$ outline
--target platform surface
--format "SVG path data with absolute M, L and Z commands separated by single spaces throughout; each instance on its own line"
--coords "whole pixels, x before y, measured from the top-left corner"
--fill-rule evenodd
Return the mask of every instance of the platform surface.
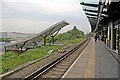
M 97 42 L 95 46 L 96 48 L 96 53 L 95 51 L 96 55 L 95 58 L 96 56 L 96 69 L 95 67 L 96 71 L 95 69 L 96 73 L 96 76 L 94 77 L 99 78 L 117 78 L 118 76 L 118 63 L 115 59 L 111 54 L 105 47 L 102 43 L 103 42 Z M 115 54 L 114 52 L 113 54 Z
M 107 47 L 106 49 L 104 44 L 103 46 L 103 43 L 99 41 L 100 42 L 95 42 L 93 37 L 92 39 L 91 37 L 91 40 L 87 46 L 75 61 L 63 76 L 62 78 L 118 78 L 118 63 L 115 59 L 107 49 Z

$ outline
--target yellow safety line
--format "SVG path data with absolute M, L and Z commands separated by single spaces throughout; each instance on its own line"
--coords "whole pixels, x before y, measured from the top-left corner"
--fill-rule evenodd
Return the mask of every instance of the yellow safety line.
M 84 75 L 84 78 L 95 78 L 95 44 L 94 39 L 92 39 L 93 41 L 91 49 L 90 54 L 88 61 L 87 67 Z

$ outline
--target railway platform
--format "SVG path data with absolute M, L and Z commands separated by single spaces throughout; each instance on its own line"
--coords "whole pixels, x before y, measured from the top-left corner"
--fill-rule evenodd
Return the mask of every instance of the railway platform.
M 66 72 L 63 76 L 62 78 L 104 78 L 117 79 L 119 74 L 118 73 L 118 67 L 119 63 L 116 59 L 115 56 L 117 56 L 117 54 L 108 50 L 104 44 L 100 41 L 96 42 L 95 43 L 94 38 L 91 38 L 91 40 L 88 45 L 79 56 L 74 62 L 71 66 Z

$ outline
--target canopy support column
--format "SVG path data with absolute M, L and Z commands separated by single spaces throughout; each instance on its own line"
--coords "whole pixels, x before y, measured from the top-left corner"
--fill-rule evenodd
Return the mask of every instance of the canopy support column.
M 27 42 L 28 41 L 24 42 L 23 44 L 20 48 L 20 52 L 23 52 L 23 48 Z
M 52 43 L 53 45 L 55 41 L 54 38 L 58 33 L 61 29 L 59 29 L 55 34 L 51 36 L 52 38 Z
M 46 36 L 42 39 L 44 39 L 44 45 L 46 45 Z
M 110 24 L 111 22 L 110 28 L 111 26 L 111 47 L 109 48 L 113 49 L 113 22 L 111 20 Z
M 5 48 L 4 46 L 5 54 L 7 51 L 6 46 Z
M 50 36 L 52 37 L 52 44 L 54 44 L 55 40 L 54 41 L 54 36 Z

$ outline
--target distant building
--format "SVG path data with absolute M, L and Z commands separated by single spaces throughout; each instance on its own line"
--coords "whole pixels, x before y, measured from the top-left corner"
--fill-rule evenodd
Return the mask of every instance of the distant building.
M 18 41 L 32 37 L 32 36 L 36 34 L 21 33 L 15 32 L 0 32 L 0 38 L 8 38 L 12 41 Z
M 8 36 L 7 37 L 7 32 L 0 32 L 0 38 L 7 38 Z

